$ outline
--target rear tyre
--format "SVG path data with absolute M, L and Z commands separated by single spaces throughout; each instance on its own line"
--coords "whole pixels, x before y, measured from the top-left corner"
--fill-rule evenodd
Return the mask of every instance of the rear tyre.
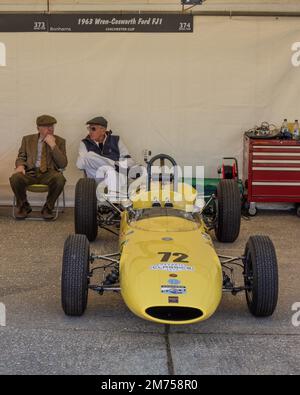
M 221 180 L 217 188 L 217 222 L 215 228 L 215 232 L 217 239 L 221 242 L 234 242 L 238 238 L 240 230 L 241 218 L 241 198 L 239 189 L 238 184 L 235 180 Z
M 87 304 L 88 298 L 89 272 L 90 252 L 89 243 L 85 235 L 73 235 L 68 237 L 65 243 L 64 248 L 62 272 L 61 292 L 62 306 L 66 315 L 73 316 L 80 316 L 85 312 Z
M 97 213 L 96 183 L 94 179 L 88 178 L 81 178 L 78 182 L 76 186 L 75 195 L 75 233 L 85 235 L 89 241 L 94 241 L 97 237 L 98 232 Z
M 245 279 L 246 293 L 246 297 L 249 310 L 255 317 L 270 317 L 274 312 L 278 302 L 278 267 L 276 253 L 274 246 L 269 237 L 263 236 L 251 236 L 247 244 L 245 251 Z

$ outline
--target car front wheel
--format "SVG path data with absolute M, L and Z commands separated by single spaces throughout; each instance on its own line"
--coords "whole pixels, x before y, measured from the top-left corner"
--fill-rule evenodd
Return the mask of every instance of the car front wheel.
M 62 306 L 66 315 L 73 316 L 80 316 L 85 312 L 87 304 L 88 298 L 90 251 L 89 243 L 85 235 L 70 235 L 66 241 L 64 247 L 63 261 L 62 270 L 61 291 Z
M 245 260 L 244 264 L 245 268 L 244 277 L 245 277 L 246 297 L 249 310 L 255 317 L 267 317 L 272 315 L 276 308 L 278 300 L 278 267 L 276 253 L 274 246 L 269 237 L 263 236 L 251 236 L 247 244 L 245 251 Z

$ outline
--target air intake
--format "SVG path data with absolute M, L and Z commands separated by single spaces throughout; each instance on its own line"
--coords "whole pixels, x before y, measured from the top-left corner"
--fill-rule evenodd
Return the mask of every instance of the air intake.
M 186 321 L 193 320 L 199 318 L 203 316 L 203 312 L 199 309 L 186 307 L 164 306 L 158 306 L 156 307 L 151 307 L 146 310 L 146 313 L 150 316 L 154 318 L 166 321 Z

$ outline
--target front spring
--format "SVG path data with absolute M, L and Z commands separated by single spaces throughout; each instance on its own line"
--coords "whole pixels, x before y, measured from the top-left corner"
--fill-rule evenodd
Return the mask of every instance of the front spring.
M 107 275 L 105 281 L 103 283 L 104 286 L 107 286 L 112 285 L 118 282 L 119 278 L 119 269 L 117 268 L 115 268 Z

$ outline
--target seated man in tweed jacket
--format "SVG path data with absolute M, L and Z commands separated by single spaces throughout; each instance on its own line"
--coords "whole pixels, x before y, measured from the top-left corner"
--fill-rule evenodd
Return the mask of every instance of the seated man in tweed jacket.
M 10 179 L 10 183 L 13 191 L 16 197 L 18 209 L 16 215 L 16 219 L 25 219 L 32 210 L 27 200 L 26 192 L 26 188 L 31 185 L 38 183 L 48 185 L 49 191 L 46 202 L 42 210 L 42 214 L 45 219 L 50 220 L 54 218 L 53 210 L 56 201 L 62 191 L 66 181 L 63 175 L 59 170 L 64 169 L 67 165 L 66 147 L 65 140 L 58 136 L 54 135 L 54 126 L 57 122 L 54 117 L 47 115 L 42 115 L 37 118 L 37 125 L 38 133 L 23 137 L 16 162 L 16 167 L 15 172 Z

